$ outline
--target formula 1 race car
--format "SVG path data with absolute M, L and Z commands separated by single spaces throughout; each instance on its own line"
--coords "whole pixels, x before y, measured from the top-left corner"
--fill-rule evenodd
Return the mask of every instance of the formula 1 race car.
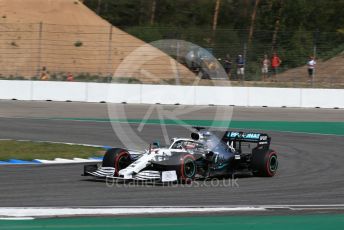
M 218 138 L 215 134 L 200 127 L 195 127 L 196 131 L 191 134 L 191 138 L 172 138 L 170 147 L 162 148 L 156 142 L 143 152 L 137 152 L 119 148 L 113 148 L 108 150 L 105 154 L 101 166 L 98 167 L 96 164 L 84 166 L 84 176 L 93 176 L 99 178 L 110 178 L 118 180 L 136 180 L 145 181 L 149 180 L 163 182 L 187 182 L 199 178 L 206 178 L 231 175 L 239 173 L 249 173 L 255 176 L 271 177 L 275 175 L 278 167 L 277 155 L 275 151 L 270 149 L 271 138 L 267 134 L 226 131 L 222 139 Z

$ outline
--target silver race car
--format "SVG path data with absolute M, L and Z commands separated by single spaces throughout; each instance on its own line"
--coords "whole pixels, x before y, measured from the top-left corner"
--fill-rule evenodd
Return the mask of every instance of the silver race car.
M 271 177 L 275 175 L 278 167 L 277 153 L 270 149 L 271 138 L 267 134 L 259 133 L 246 133 L 242 132 L 226 131 L 221 139 L 213 133 L 201 127 L 196 127 L 195 132 L 191 133 L 191 138 L 173 138 L 169 147 L 160 147 L 158 143 L 154 143 L 147 149 L 142 152 L 133 151 L 120 148 L 115 148 L 109 149 L 105 154 L 101 166 L 95 165 L 84 165 L 84 176 L 92 176 L 98 178 L 110 178 L 116 180 L 128 180 L 170 182 L 188 182 L 198 178 L 207 178 L 221 176 L 227 176 L 239 173 L 251 174 L 257 176 Z

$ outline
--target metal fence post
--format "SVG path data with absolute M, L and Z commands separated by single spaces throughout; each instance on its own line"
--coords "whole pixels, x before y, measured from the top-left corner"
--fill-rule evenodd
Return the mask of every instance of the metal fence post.
M 314 61 L 316 60 L 317 50 L 317 44 L 319 33 L 319 29 L 318 29 L 314 32 L 313 37 L 313 55 Z M 312 88 L 314 88 L 315 80 L 315 76 L 316 68 L 314 68 L 312 75 Z
M 39 79 L 40 76 L 41 66 L 41 61 L 42 45 L 42 36 L 43 26 L 43 22 L 41 22 L 39 23 L 38 40 L 38 49 L 37 64 L 36 75 Z
M 179 40 L 177 40 L 176 49 L 176 54 L 175 69 L 176 67 L 175 71 L 176 69 L 175 79 L 175 83 L 176 85 L 180 85 L 180 78 L 179 74 L 180 75 L 178 66 L 179 62 L 180 50 L 180 44 Z
M 108 67 L 109 77 L 113 76 L 112 75 L 112 46 L 113 34 L 112 36 L 113 31 L 113 27 L 114 26 L 110 25 L 109 35 L 108 52 Z M 110 79 L 109 81 L 111 81 Z
M 247 59 L 246 61 L 247 57 L 247 45 L 248 44 L 244 43 L 243 50 L 243 54 L 244 66 L 244 70 L 243 75 L 241 80 L 241 84 L 243 85 L 245 81 L 246 78 L 245 77 L 247 70 Z

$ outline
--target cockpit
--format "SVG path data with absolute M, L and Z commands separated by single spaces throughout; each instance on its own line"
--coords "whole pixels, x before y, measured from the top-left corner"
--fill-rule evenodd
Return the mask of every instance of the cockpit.
M 232 152 L 236 151 L 234 150 L 230 147 L 230 144 L 228 144 L 222 141 L 218 136 L 211 132 L 206 130 L 201 130 L 196 133 L 192 133 L 191 135 L 192 139 L 197 140 L 198 140 L 198 142 L 202 143 L 208 151 L 224 153 L 225 152 Z
M 201 143 L 196 141 L 184 139 L 178 139 L 176 140 L 172 140 L 175 141 L 171 144 L 170 149 L 174 149 L 174 150 L 178 149 L 179 150 L 192 151 L 204 149 L 204 145 Z

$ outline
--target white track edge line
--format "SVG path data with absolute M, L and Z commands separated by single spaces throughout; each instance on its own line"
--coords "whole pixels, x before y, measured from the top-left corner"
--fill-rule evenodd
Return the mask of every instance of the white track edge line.
M 266 209 L 259 207 L 254 207 L 249 206 L 245 207 L 229 207 L 207 208 L 180 208 L 162 208 L 164 207 L 156 208 L 146 208 L 142 209 L 132 208 L 0 208 L 0 217 L 17 217 L 15 218 L 24 217 L 44 217 L 69 216 L 92 215 L 127 215 L 150 214 L 158 214 L 185 213 L 193 213 L 216 212 L 231 212 L 254 211 L 265 211 Z

